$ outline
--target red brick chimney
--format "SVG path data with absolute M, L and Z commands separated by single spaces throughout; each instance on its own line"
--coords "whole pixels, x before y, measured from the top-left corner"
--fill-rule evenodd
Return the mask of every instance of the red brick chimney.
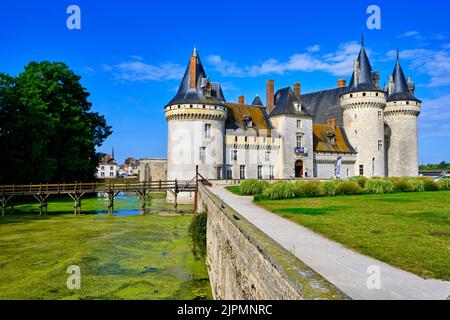
M 269 80 L 267 81 L 266 90 L 266 110 L 269 115 L 271 112 L 274 108 L 274 80 Z
M 189 70 L 190 76 L 190 89 L 195 89 L 197 86 L 197 77 L 196 79 L 197 73 L 197 51 L 195 48 L 190 60 L 190 72 Z
M 299 83 L 294 83 L 294 93 L 297 99 L 300 100 L 301 92 L 301 84 Z
M 336 119 L 328 119 L 327 121 L 327 125 L 331 127 L 334 132 L 336 129 L 336 123 L 337 125 Z
M 341 79 L 338 80 L 338 88 L 345 87 L 346 87 L 346 80 L 341 78 Z
M 245 103 L 245 97 L 243 96 L 239 96 L 239 103 L 240 105 L 244 105 Z

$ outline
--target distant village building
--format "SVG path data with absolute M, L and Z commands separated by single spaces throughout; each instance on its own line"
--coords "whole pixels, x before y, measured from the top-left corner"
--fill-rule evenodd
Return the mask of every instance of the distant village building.
M 118 173 L 117 170 L 118 168 L 116 160 L 114 158 L 114 149 L 111 156 L 111 154 L 107 154 L 101 159 L 97 168 L 97 178 L 103 179 L 110 178 L 116 178 Z
M 136 177 L 139 175 L 140 161 L 131 157 L 126 159 L 123 165 L 119 166 L 118 172 L 118 176 L 121 177 Z
M 195 48 L 177 94 L 165 107 L 165 114 L 168 126 L 167 180 L 191 180 L 195 175 L 195 165 L 199 166 L 200 173 L 207 179 L 240 179 L 347 178 L 360 175 L 368 177 L 381 176 L 418 176 L 418 117 L 421 111 L 421 101 L 414 96 L 415 87 L 411 79 L 406 79 L 401 67 L 399 56 L 387 86 L 381 89 L 379 73 L 372 69 L 362 40 L 360 53 L 354 63 L 353 74 L 349 83 L 344 78 L 339 80 L 336 88 L 302 95 L 300 83 L 295 83 L 293 87 L 282 88 L 275 92 L 274 80 L 267 80 L 265 107 L 258 95 L 251 104 L 246 104 L 244 97 L 240 97 L 238 103 L 227 103 L 220 84 L 211 82 L 204 69 Z

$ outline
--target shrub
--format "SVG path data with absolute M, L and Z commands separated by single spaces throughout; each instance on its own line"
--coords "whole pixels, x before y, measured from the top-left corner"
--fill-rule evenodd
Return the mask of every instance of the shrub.
M 262 180 L 246 180 L 240 184 L 240 191 L 242 195 L 253 195 L 262 194 L 266 188 L 270 186 L 269 182 Z
M 339 182 L 335 181 L 327 181 L 323 183 L 322 182 L 322 187 L 323 191 L 326 196 L 335 196 L 336 194 L 336 192 L 337 186 Z
M 393 183 L 391 180 L 385 179 L 371 179 L 367 181 L 366 185 L 366 189 L 369 193 L 378 194 L 392 193 L 394 189 L 393 187 Z
M 338 184 L 336 188 L 336 194 L 339 195 L 356 195 L 361 193 L 362 189 L 358 183 L 354 181 L 343 181 L 339 183 Z
M 366 184 L 368 180 L 369 179 L 364 176 L 359 176 L 355 177 L 352 177 L 351 180 L 357 182 L 362 189 L 364 189 L 366 186 Z
M 414 187 L 410 181 L 409 179 L 403 178 L 393 178 L 392 180 L 394 193 L 395 192 L 410 192 L 414 191 Z
M 413 178 L 415 179 L 410 179 L 409 182 L 411 183 L 413 192 L 421 192 L 425 191 L 424 183 L 425 182 L 421 179 Z
M 191 250 L 196 260 L 197 259 L 204 258 L 206 255 L 206 240 L 207 218 L 207 213 L 203 212 L 194 216 L 189 227 L 190 242 Z
M 299 184 L 296 186 L 298 187 L 300 196 L 307 197 L 318 197 L 323 196 L 324 192 L 324 191 L 320 182 L 318 181 L 307 181 L 307 182 Z
M 439 180 L 438 184 L 440 188 L 440 189 L 445 190 L 450 190 L 450 179 L 443 179 Z
M 423 178 L 424 187 L 424 191 L 438 191 L 439 189 L 439 185 L 437 183 L 432 180 L 428 178 Z
M 291 199 L 296 197 L 299 196 L 299 190 L 297 186 L 293 183 L 287 182 L 282 182 L 280 183 L 275 183 L 266 188 L 263 194 L 267 199 L 274 200 Z

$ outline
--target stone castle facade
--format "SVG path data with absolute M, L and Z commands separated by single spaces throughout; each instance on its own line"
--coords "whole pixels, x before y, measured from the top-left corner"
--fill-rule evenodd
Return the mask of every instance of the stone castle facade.
M 265 106 L 257 96 L 251 104 L 246 104 L 244 97 L 240 97 L 238 103 L 227 102 L 220 85 L 210 81 L 206 74 L 196 49 L 192 55 L 177 94 L 165 107 L 165 114 L 168 124 L 167 180 L 191 180 L 195 175 L 195 169 L 198 164 L 201 175 L 209 179 L 238 179 L 347 178 L 358 175 L 369 177 L 400 176 L 418 176 L 418 118 L 421 108 L 421 101 L 414 96 L 414 83 L 405 77 L 398 57 L 393 73 L 386 88 L 381 88 L 379 73 L 373 70 L 362 41 L 360 54 L 355 61 L 353 74 L 348 86 L 344 79 L 339 79 L 337 88 L 302 95 L 300 83 L 295 83 L 293 87 L 282 88 L 275 92 L 274 80 L 267 81 Z

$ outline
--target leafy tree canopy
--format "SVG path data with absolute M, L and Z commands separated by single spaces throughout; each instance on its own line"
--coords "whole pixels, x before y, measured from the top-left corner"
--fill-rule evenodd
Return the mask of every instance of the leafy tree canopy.
M 105 140 L 112 132 L 104 117 L 91 111 L 92 104 L 88 100 L 89 94 L 80 83 L 81 78 L 77 75 L 64 63 L 44 62 L 30 62 L 22 73 L 15 77 L 0 73 L 0 183 L 34 183 L 57 182 L 93 181 L 98 160 L 98 156 L 95 151 L 97 146 L 101 146 Z
M 448 163 L 444 161 L 440 162 L 442 163 L 436 164 L 432 164 L 422 165 L 420 166 L 420 170 L 450 170 L 450 163 Z

